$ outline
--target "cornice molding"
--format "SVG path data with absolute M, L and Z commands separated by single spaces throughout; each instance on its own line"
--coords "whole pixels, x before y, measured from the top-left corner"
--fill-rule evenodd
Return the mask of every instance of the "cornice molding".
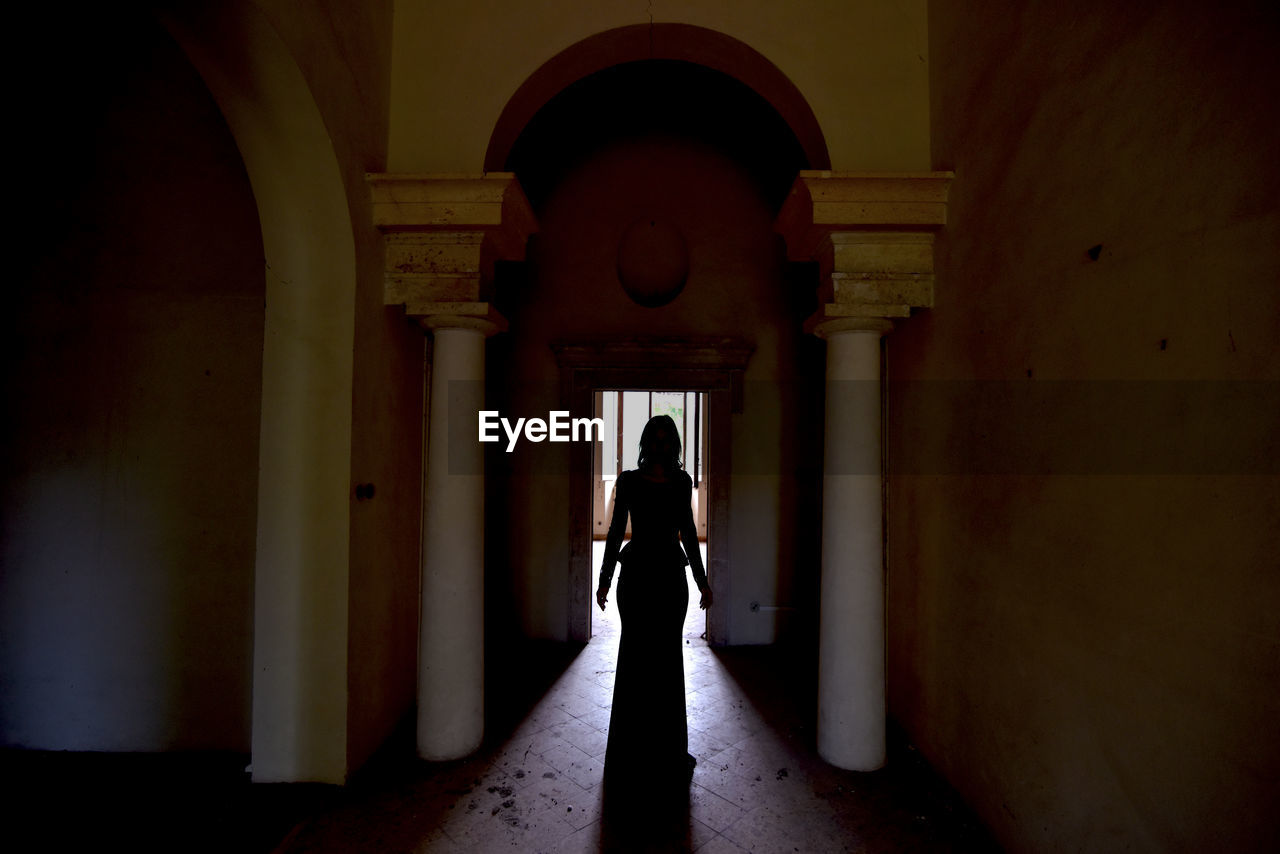
M 819 309 L 804 326 L 816 335 L 841 329 L 866 328 L 870 319 L 906 318 L 913 309 L 932 306 L 934 294 L 933 234 L 945 224 L 947 197 L 953 172 L 881 173 L 801 171 L 775 221 L 775 230 L 785 238 L 789 260 L 801 262 L 817 261 Z
M 528 237 L 537 230 L 537 221 L 514 173 L 495 172 L 471 174 L 367 174 L 371 197 L 373 224 L 384 233 L 384 305 L 404 305 L 406 313 L 427 328 L 467 326 L 491 332 L 505 330 L 505 322 L 491 306 L 496 261 L 524 261 Z
M 791 261 L 810 261 L 817 247 L 833 233 L 857 230 L 934 230 L 945 225 L 947 196 L 954 172 L 896 173 L 842 172 L 823 170 L 806 170 L 799 173 L 775 221 L 775 230 L 784 236 Z

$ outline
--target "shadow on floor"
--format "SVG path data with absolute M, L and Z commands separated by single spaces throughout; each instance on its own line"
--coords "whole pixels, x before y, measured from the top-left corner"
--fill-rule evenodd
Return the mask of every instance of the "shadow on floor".
M 35 852 L 108 849 L 117 843 L 129 851 L 266 852 L 273 850 L 299 822 L 334 803 L 339 792 L 336 787 L 303 784 L 283 785 L 251 784 L 244 770 L 249 758 L 245 755 L 218 753 L 131 754 L 6 750 L 0 752 L 0 770 L 6 781 L 6 851 Z
M 817 683 L 816 652 L 806 655 L 803 646 L 777 644 L 770 646 L 725 647 L 713 649 L 713 654 L 762 721 L 773 744 L 775 756 L 789 757 L 802 768 L 779 766 L 774 775 L 778 781 L 799 771 L 814 782 L 817 795 L 831 804 L 849 830 L 893 840 L 893 834 L 902 834 L 887 850 L 999 851 L 999 847 L 958 794 L 931 767 L 892 718 L 887 725 L 887 761 L 885 767 L 875 772 L 854 772 L 832 767 L 817 757 Z
M 890 729 L 889 764 L 881 771 L 863 774 L 832 768 L 815 755 L 814 672 L 794 648 L 756 647 L 713 650 L 693 640 L 685 650 L 691 751 L 699 758 L 692 783 L 665 805 L 654 804 L 650 792 L 618 794 L 602 777 L 615 649 L 604 639 L 585 646 L 551 643 L 506 644 L 490 661 L 487 697 L 489 724 L 482 749 L 463 760 L 431 764 L 416 759 L 412 713 L 346 787 L 250 784 L 244 770 L 248 757 L 233 755 L 133 755 L 0 752 L 10 788 L 8 850 L 25 850 L 11 840 L 31 839 L 27 851 L 119 846 L 134 851 L 339 852 L 445 852 L 510 850 L 575 854 L 602 851 L 661 851 L 974 852 L 999 850 L 976 819 L 895 727 Z

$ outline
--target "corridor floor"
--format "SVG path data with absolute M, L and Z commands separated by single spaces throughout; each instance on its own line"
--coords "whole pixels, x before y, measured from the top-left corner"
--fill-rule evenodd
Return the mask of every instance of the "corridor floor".
M 132 851 L 426 854 L 430 852 L 805 852 L 960 852 L 997 850 L 973 816 L 901 737 L 891 738 L 888 767 L 863 775 L 830 767 L 815 755 L 815 658 L 811 648 L 745 647 L 712 650 L 701 637 L 704 624 L 694 592 L 685 629 L 685 668 L 690 749 L 698 760 L 686 799 L 664 804 L 611 801 L 601 781 L 618 638 L 616 609 L 597 614 L 593 640 L 586 647 L 554 643 L 490 643 L 487 649 L 487 737 L 477 754 L 453 763 L 425 763 L 415 759 L 412 727 L 406 726 L 344 787 L 297 784 L 250 784 L 244 770 L 249 757 L 235 754 L 127 754 L 0 750 L 0 770 L 5 774 L 9 849 L 15 851 L 88 850 L 110 846 Z
M 827 766 L 814 752 L 812 673 L 789 665 L 786 651 L 760 647 L 713 651 L 700 636 L 704 625 L 694 592 L 685 634 L 685 667 L 690 750 L 698 759 L 687 800 L 677 804 L 611 803 L 601 781 L 619 631 L 615 606 L 596 618 L 593 641 L 579 651 L 551 645 L 511 666 L 525 678 L 525 701 L 515 685 L 509 698 L 488 701 L 492 717 L 500 718 L 479 754 L 455 763 L 378 763 L 344 790 L 336 802 L 295 829 L 277 852 L 567 852 L 626 851 L 771 852 L 996 851 L 981 827 L 908 745 L 895 742 L 887 769 L 866 775 Z M 544 672 L 551 687 L 541 691 L 537 672 Z

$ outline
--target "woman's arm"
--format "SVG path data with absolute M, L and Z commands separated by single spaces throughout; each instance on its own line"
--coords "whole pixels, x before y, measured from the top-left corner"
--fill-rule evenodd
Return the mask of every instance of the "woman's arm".
M 601 609 L 605 607 L 622 540 L 625 534 L 628 513 L 626 499 L 626 474 L 622 473 L 615 482 L 615 491 L 614 504 L 603 557 L 597 594 L 597 601 Z
M 702 594 L 701 608 L 706 609 L 711 603 L 711 595 L 698 543 L 697 531 L 692 510 L 692 481 L 686 473 L 686 489 L 680 533 L 681 540 L 689 560 L 690 569 L 697 585 Z

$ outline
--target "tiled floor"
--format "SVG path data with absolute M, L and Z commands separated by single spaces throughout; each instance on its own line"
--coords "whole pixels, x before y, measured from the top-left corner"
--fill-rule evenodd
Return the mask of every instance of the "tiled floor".
M 589 852 L 618 850 L 723 852 L 966 851 L 996 850 L 981 828 L 908 746 L 895 743 L 888 769 L 868 775 L 834 769 L 814 752 L 811 668 L 795 666 L 784 649 L 756 648 L 713 651 L 700 637 L 704 626 L 694 590 L 686 630 L 685 664 L 690 750 L 699 760 L 687 795 L 672 803 L 609 800 L 602 776 L 618 637 L 617 612 L 612 602 L 596 622 L 593 641 L 579 651 L 548 647 L 512 671 L 523 674 L 532 693 L 512 689 L 508 698 L 490 697 L 490 738 L 478 754 L 457 763 L 378 762 L 346 788 L 337 802 L 302 824 L 276 849 L 282 852 Z M 544 693 L 538 685 L 538 672 L 553 674 L 554 681 Z

